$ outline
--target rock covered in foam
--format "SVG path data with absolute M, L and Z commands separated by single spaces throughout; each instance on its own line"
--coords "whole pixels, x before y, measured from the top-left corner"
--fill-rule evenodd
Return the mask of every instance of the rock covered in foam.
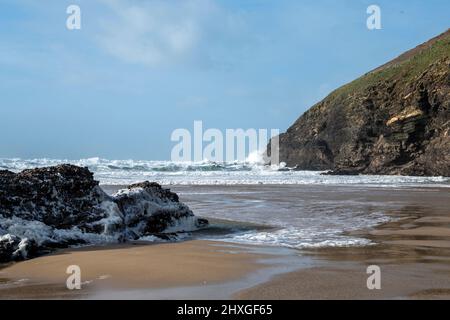
M 0 236 L 0 262 L 7 262 L 13 260 L 20 260 L 25 259 L 30 256 L 34 256 L 37 252 L 37 246 L 35 241 L 26 239 L 28 238 L 22 239 L 14 235 L 8 234 Z
M 88 169 L 70 165 L 61 165 L 53 167 L 25 170 L 17 174 L 9 171 L 0 171 L 0 262 L 30 258 L 50 251 L 56 248 L 62 248 L 77 245 L 111 243 L 136 239 L 155 235 L 160 236 L 168 233 L 187 232 L 206 226 L 208 222 L 204 219 L 197 218 L 187 206 L 180 202 L 176 194 L 156 183 L 146 182 L 129 186 L 112 196 L 107 195 L 99 186 Z
M 145 235 L 163 233 L 168 231 L 172 233 L 179 232 L 187 232 L 195 230 L 207 225 L 207 220 L 197 218 L 187 206 L 179 201 L 178 195 L 172 192 L 168 189 L 164 189 L 157 183 L 145 182 L 131 185 L 126 189 L 120 190 L 113 196 L 115 202 L 120 210 L 123 214 L 123 219 L 128 235 L 138 238 Z

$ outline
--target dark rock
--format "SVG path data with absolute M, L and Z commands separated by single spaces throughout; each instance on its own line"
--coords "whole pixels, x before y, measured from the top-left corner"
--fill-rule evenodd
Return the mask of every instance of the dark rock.
M 53 167 L 25 170 L 17 174 L 10 172 L 0 172 L 0 213 L 5 218 L 17 218 L 38 221 L 55 228 L 66 229 L 76 226 L 86 232 L 92 231 L 92 223 L 108 215 L 98 206 L 108 197 L 98 186 L 98 182 L 93 179 L 93 175 L 88 169 L 70 165 L 61 165 Z
M 25 259 L 46 253 L 58 248 L 64 248 L 76 245 L 124 242 L 154 235 L 160 238 L 173 238 L 177 232 L 187 232 L 207 226 L 208 220 L 197 218 L 187 206 L 180 202 L 176 194 L 156 183 L 145 182 L 132 185 L 112 196 L 107 195 L 99 186 L 88 169 L 70 165 L 60 165 L 53 167 L 25 170 L 17 174 L 9 171 L 0 171 L 0 262 Z
M 145 182 L 131 185 L 127 188 L 116 193 L 114 201 L 117 204 L 124 216 L 125 227 L 136 234 L 156 234 L 175 226 L 181 223 L 183 226 L 176 231 L 190 231 L 194 230 L 202 225 L 187 206 L 179 202 L 179 197 L 168 189 L 164 189 L 157 183 Z
M 196 222 L 198 227 L 201 228 L 207 227 L 209 225 L 209 221 L 207 219 L 203 218 L 198 218 Z
M 358 175 L 360 174 L 358 170 L 352 169 L 336 169 L 338 170 L 333 170 L 322 173 L 322 175 L 336 175 L 353 176 Z
M 286 162 L 288 167 L 298 166 L 301 170 L 332 170 L 336 174 L 352 174 L 356 173 L 440 176 L 450 176 L 450 30 L 445 33 L 408 52 L 391 62 L 336 90 L 301 116 L 287 131 L 279 136 L 280 154 L 280 161 Z M 268 154 L 271 152 L 269 143 Z
M 36 257 L 38 254 L 38 246 L 34 240 L 22 239 L 14 235 L 8 235 L 0 236 L 0 263 L 5 263 L 11 261 L 19 261 L 28 258 Z

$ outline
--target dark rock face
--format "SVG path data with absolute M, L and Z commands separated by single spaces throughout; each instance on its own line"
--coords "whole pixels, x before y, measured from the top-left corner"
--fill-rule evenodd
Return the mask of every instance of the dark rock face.
M 26 220 L 34 220 L 59 229 L 66 229 L 76 225 L 85 232 L 93 232 L 92 223 L 101 218 L 106 217 L 106 213 L 98 207 L 107 197 L 98 186 L 98 182 L 93 179 L 93 174 L 86 168 L 67 165 L 62 166 L 25 170 L 17 174 L 6 171 L 0 172 L 0 213 L 5 219 L 14 217 Z
M 408 52 L 391 62 L 369 73 L 357 80 L 337 90 L 302 115 L 284 134 L 280 135 L 280 161 L 284 161 L 290 167 L 295 167 L 304 170 L 333 170 L 334 174 L 348 174 L 352 173 L 442 176 L 450 176 L 450 30 L 445 33 Z
M 197 218 L 185 204 L 180 203 L 177 195 L 155 183 L 146 182 L 130 186 L 126 189 L 118 191 L 115 195 L 109 196 L 99 187 L 98 182 L 93 179 L 93 175 L 88 169 L 69 165 L 61 165 L 54 167 L 25 170 L 17 174 L 7 171 L 0 171 L 0 262 L 30 258 L 50 251 L 56 248 L 62 248 L 74 245 L 112 243 L 120 241 L 135 240 L 142 237 L 154 235 L 161 236 L 166 233 L 187 232 L 204 227 L 208 224 L 207 220 Z

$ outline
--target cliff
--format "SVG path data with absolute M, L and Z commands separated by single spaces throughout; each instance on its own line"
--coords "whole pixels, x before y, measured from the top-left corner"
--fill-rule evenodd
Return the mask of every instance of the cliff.
M 280 161 L 286 162 L 289 167 L 296 167 L 302 170 L 331 170 L 335 174 L 383 174 L 406 175 L 450 176 L 450 30 L 407 52 L 390 62 L 366 74 L 360 78 L 334 91 L 330 95 L 307 111 L 284 133 L 280 135 Z

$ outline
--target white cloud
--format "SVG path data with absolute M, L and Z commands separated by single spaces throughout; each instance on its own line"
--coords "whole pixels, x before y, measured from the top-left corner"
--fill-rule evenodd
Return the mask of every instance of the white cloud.
M 103 1 L 110 7 L 112 14 L 101 20 L 102 30 L 98 37 L 99 44 L 110 54 L 123 61 L 130 63 L 142 64 L 148 66 L 157 66 L 175 63 L 188 58 L 196 49 L 200 43 L 208 24 L 220 11 L 213 0 L 174 0 L 170 1 L 164 0 L 139 1 L 125 0 Z

